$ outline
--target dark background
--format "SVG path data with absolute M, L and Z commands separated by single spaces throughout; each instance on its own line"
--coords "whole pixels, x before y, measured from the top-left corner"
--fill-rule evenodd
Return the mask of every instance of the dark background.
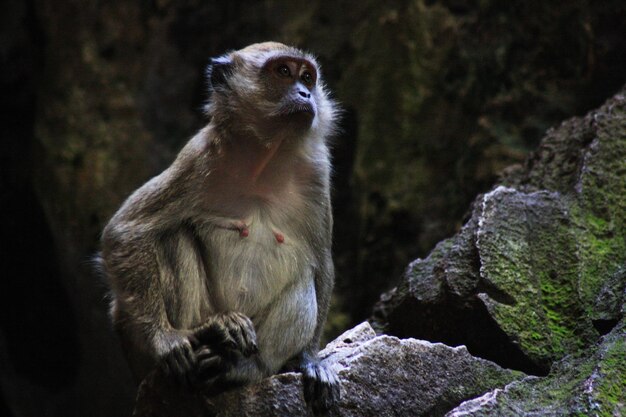
M 626 83 L 626 5 L 622 0 L 604 1 L 401 1 L 235 1 L 223 2 L 154 0 L 150 1 L 4 0 L 0 10 L 0 112 L 3 121 L 0 168 L 0 225 L 1 245 L 0 311 L 0 416 L 105 416 L 130 414 L 134 388 L 106 314 L 106 286 L 91 270 L 89 259 L 98 249 L 98 237 L 103 225 L 130 192 L 168 165 L 187 139 L 206 122 L 200 110 L 205 99 L 204 70 L 209 58 L 257 41 L 278 40 L 317 53 L 328 85 L 343 108 L 342 131 L 334 141 L 335 260 L 337 267 L 337 289 L 327 330 L 327 338 L 368 317 L 379 294 L 391 286 L 410 260 L 428 253 L 435 243 L 459 229 L 474 195 L 489 188 L 505 167 L 521 162 L 549 127 L 597 106 Z

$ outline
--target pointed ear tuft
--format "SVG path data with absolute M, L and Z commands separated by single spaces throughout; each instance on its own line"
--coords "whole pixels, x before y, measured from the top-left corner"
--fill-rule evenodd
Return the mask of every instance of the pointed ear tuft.
M 212 58 L 210 63 L 207 68 L 206 73 L 210 92 L 214 91 L 217 87 L 227 86 L 227 79 L 231 72 L 233 68 L 233 63 L 229 56 L 223 56 L 216 58 Z

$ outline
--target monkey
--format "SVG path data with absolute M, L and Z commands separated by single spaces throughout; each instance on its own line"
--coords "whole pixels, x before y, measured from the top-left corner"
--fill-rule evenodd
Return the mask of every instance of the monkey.
M 209 123 L 188 141 L 170 166 L 130 195 L 104 228 L 101 239 L 101 265 L 110 286 L 112 297 L 110 315 L 133 373 L 140 382 L 152 369 L 161 369 L 169 377 L 214 393 L 228 387 L 254 382 L 287 369 L 299 370 L 303 375 L 304 397 L 315 413 L 329 409 L 340 399 L 339 380 L 334 371 L 318 359 L 319 342 L 327 314 L 334 281 L 334 270 L 331 251 L 333 222 L 330 195 L 330 161 L 328 141 L 335 132 L 339 108 L 329 96 L 315 58 L 302 50 L 276 42 L 264 42 L 213 58 L 206 71 L 209 96 L 205 109 Z

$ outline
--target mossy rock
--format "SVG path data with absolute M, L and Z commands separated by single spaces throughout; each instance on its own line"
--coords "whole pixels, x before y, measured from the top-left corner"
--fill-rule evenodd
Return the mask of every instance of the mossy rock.
M 567 416 L 588 416 L 609 417 L 622 415 L 626 407 L 626 328 L 624 321 L 603 339 L 601 343 L 585 356 L 569 356 L 557 363 L 547 378 L 530 377 L 510 384 L 503 389 L 497 389 L 478 398 L 464 403 L 449 413 L 447 417 L 466 417 L 518 415 Z
M 548 369 L 551 362 L 569 352 L 576 351 L 598 338 L 590 319 L 585 315 L 577 293 L 579 278 L 576 251 L 576 235 L 572 231 L 572 223 L 568 215 L 567 204 L 557 192 L 541 191 L 527 194 L 510 188 L 500 187 L 484 196 L 482 203 L 482 214 L 477 234 L 477 243 L 480 260 L 480 273 L 483 281 L 512 297 L 512 302 L 503 303 L 494 300 L 484 293 L 478 295 L 500 327 L 521 349 L 530 359 L 544 369 Z
M 475 200 L 471 218 L 458 235 L 440 244 L 426 259 L 412 262 L 401 285 L 380 300 L 374 318 L 379 330 L 403 336 L 421 337 L 453 344 L 466 344 L 472 353 L 489 358 L 499 363 L 537 374 L 546 374 L 552 364 L 567 355 L 580 355 L 620 321 L 626 282 L 626 98 L 623 90 L 599 109 L 582 118 L 574 118 L 549 131 L 539 147 L 527 160 L 525 167 L 514 170 L 493 190 Z

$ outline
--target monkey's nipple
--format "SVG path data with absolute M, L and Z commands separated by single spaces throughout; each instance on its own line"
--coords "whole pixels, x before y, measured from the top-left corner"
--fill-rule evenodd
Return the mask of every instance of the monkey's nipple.
M 284 243 L 285 237 L 284 239 L 284 235 L 278 232 L 274 232 L 275 240 L 276 238 L 277 243 L 281 244 Z
M 249 229 L 246 227 L 244 227 L 240 229 L 239 230 L 240 237 L 245 238 L 249 236 Z

